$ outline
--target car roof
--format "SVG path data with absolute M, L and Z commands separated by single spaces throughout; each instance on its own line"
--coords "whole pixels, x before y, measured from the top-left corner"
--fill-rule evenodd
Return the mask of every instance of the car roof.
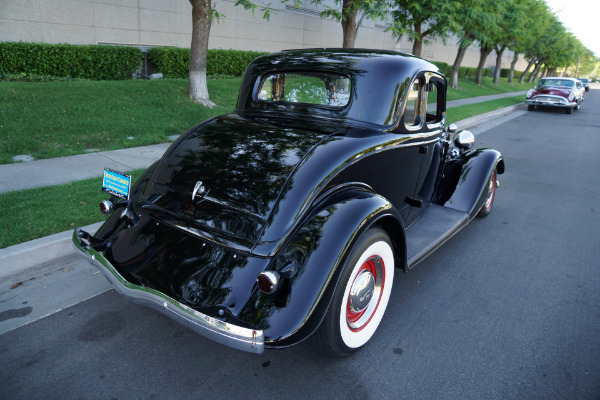
M 575 81 L 575 82 L 579 80 L 579 78 L 565 77 L 545 77 L 540 79 L 541 80 L 548 80 L 552 79 L 559 80 L 566 80 Z
M 261 76 L 278 71 L 317 71 L 342 74 L 352 79 L 354 94 L 349 106 L 342 110 L 336 110 L 332 115 L 363 121 L 382 121 L 389 121 L 390 110 L 399 94 L 403 96 L 416 75 L 424 71 L 441 74 L 437 66 L 426 60 L 407 54 L 386 50 L 360 49 L 334 49 L 298 49 L 269 54 L 255 59 L 246 69 L 238 100 L 237 110 L 251 109 L 253 105 L 253 92 Z

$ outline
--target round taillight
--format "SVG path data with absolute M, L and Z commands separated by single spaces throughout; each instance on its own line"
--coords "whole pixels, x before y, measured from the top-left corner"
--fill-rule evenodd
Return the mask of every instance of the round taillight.
M 101 202 L 99 206 L 100 207 L 100 211 L 103 215 L 107 215 L 111 213 L 114 209 L 113 203 L 107 200 L 105 200 Z
M 257 278 L 257 284 L 260 290 L 265 293 L 270 294 L 274 292 L 279 282 L 279 273 L 272 271 L 264 271 L 259 274 Z

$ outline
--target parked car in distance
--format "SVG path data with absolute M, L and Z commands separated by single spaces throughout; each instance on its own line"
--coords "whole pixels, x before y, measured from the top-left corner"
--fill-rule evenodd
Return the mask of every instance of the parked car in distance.
M 255 59 L 245 70 L 235 111 L 198 124 L 175 141 L 160 160 L 147 169 L 132 187 L 129 175 L 106 169 L 103 189 L 113 195 L 100 206 L 109 219 L 93 235 L 77 228 L 72 237 L 76 248 L 108 278 L 118 292 L 131 300 L 155 308 L 180 323 L 213 340 L 243 351 L 262 353 L 265 348 L 286 348 L 312 337 L 326 355 L 345 356 L 363 347 L 373 337 L 387 308 L 397 270 L 410 270 L 475 218 L 490 214 L 498 185 L 497 175 L 505 171 L 502 155 L 494 149 L 472 149 L 474 136 L 451 125 L 445 128 L 447 81 L 434 64 L 419 58 L 390 51 L 351 49 L 306 49 L 278 52 Z
M 525 102 L 528 106 L 529 111 L 534 110 L 537 106 L 542 107 L 563 108 L 567 114 L 571 114 L 573 110 L 578 110 L 584 99 L 584 90 L 582 84 L 578 79 L 565 77 L 546 77 L 539 80 L 538 84 L 527 92 Z
M 586 92 L 590 90 L 590 80 L 587 78 L 578 78 L 576 79 L 580 80 Z

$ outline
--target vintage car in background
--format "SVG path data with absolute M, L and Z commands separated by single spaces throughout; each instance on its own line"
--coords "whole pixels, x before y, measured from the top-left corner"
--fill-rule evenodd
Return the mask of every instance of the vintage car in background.
M 587 78 L 577 78 L 582 84 L 582 85 L 586 92 L 590 90 L 590 80 Z
M 235 112 L 200 123 L 184 134 L 130 188 L 130 176 L 107 169 L 103 188 L 114 195 L 100 205 L 102 212 L 110 216 L 94 235 L 77 228 L 72 240 L 81 253 L 104 273 L 118 292 L 133 301 L 151 306 L 208 338 L 237 349 L 261 354 L 265 348 L 285 348 L 311 337 L 327 354 L 344 357 L 365 345 L 374 334 L 386 310 L 397 270 L 408 271 L 475 218 L 490 214 L 504 161 L 498 150 L 471 149 L 474 139 L 469 131 L 456 132 L 456 125 L 445 129 L 446 81 L 435 65 L 415 57 L 385 50 L 290 50 L 257 58 L 245 71 Z
M 583 86 L 578 79 L 565 77 L 548 77 L 546 78 L 541 78 L 536 86 L 527 92 L 525 102 L 528 106 L 529 111 L 535 110 L 536 106 L 543 107 L 563 108 L 567 114 L 571 114 L 573 110 L 578 110 L 584 99 L 584 91 Z

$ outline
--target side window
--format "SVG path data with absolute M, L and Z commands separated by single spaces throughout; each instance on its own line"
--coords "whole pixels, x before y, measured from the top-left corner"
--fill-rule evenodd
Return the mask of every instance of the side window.
M 404 114 L 404 122 L 407 128 L 418 128 L 421 124 L 421 114 L 420 116 L 421 108 L 421 100 L 422 84 L 419 78 L 411 84 L 411 86 L 408 91 L 405 105 Z
M 444 116 L 445 83 L 443 79 L 435 75 L 431 75 L 427 87 L 427 96 L 426 119 L 427 124 L 430 125 L 443 122 Z
M 439 106 L 438 103 L 438 99 L 439 91 L 437 86 L 434 82 L 430 82 L 428 86 L 427 99 L 427 106 L 426 119 L 428 123 L 435 122 L 437 118 L 438 110 Z

